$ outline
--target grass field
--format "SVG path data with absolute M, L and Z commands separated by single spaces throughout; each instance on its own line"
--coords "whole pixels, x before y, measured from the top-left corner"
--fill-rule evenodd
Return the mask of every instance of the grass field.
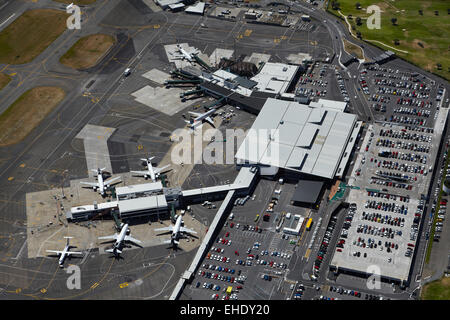
M 0 90 L 4 88 L 11 80 L 11 77 L 2 73 L 0 73 Z
M 348 20 L 352 26 L 352 33 L 360 32 L 364 41 L 374 40 L 379 41 L 386 45 L 408 52 L 404 53 L 394 50 L 397 55 L 428 71 L 435 73 L 450 80 L 450 16 L 448 12 L 450 4 L 447 0 L 395 0 L 376 1 L 364 0 L 358 1 L 350 0 L 335 0 L 339 4 L 340 12 L 346 16 L 352 15 L 352 19 Z M 366 8 L 371 5 L 378 5 L 381 10 L 381 29 L 367 29 L 366 20 L 370 15 L 366 12 Z M 331 0 L 329 2 L 328 11 L 341 18 L 338 11 L 332 9 Z M 358 27 L 356 23 L 356 17 L 360 17 L 363 22 Z M 387 50 L 391 49 L 378 43 L 372 44 Z M 392 17 L 397 19 L 395 25 L 391 22 Z M 358 11 L 356 5 L 359 1 L 361 7 Z M 441 70 L 438 69 L 437 64 L 441 64 Z M 397 39 L 398 45 L 393 43 Z M 434 15 L 437 10 L 439 15 Z M 422 16 L 418 10 L 422 10 Z
M 36 87 L 26 92 L 15 101 L 4 113 L 0 115 L 0 147 L 17 143 L 24 139 L 65 97 L 65 92 L 61 88 L 55 87 Z
M 68 16 L 65 12 L 51 9 L 37 9 L 27 11 L 14 21 L 0 33 L 0 63 L 9 64 L 21 64 L 30 62 L 43 51 L 66 30 L 66 20 Z
M 75 69 L 85 69 L 94 66 L 115 43 L 115 38 L 112 36 L 104 34 L 95 34 L 84 37 L 80 39 L 60 58 L 60 62 L 65 65 Z
M 424 300 L 450 300 L 450 278 L 449 278 L 444 277 L 439 280 L 432 282 L 428 284 L 423 287 L 421 299 Z

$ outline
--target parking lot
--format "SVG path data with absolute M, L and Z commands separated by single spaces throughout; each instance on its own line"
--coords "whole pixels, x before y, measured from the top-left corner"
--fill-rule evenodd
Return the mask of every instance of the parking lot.
M 360 87 L 357 89 L 365 94 L 376 120 L 383 121 L 387 121 L 404 125 L 417 125 L 421 126 L 432 127 L 436 117 L 437 105 L 441 100 L 444 92 L 443 87 L 435 86 L 433 81 L 418 73 L 374 65 L 370 65 L 360 71 L 358 79 Z
M 372 273 L 369 269 L 375 266 L 382 275 L 392 279 L 407 280 L 412 259 L 425 206 L 425 201 L 432 174 L 434 160 L 436 156 L 440 134 L 433 128 L 375 124 L 369 127 L 357 157 L 349 184 L 357 188 L 350 190 L 348 201 L 351 205 L 347 212 L 331 265 L 364 273 Z
M 310 98 L 312 100 L 316 100 L 320 98 L 335 99 L 340 100 L 344 99 L 344 101 L 349 102 L 350 100 L 344 82 L 343 76 L 341 75 L 342 71 L 339 71 L 339 67 L 323 62 L 315 62 L 309 66 L 305 73 L 300 77 L 297 85 L 296 94 L 302 96 Z
M 232 210 L 201 264 L 190 287 L 193 296 L 197 299 L 216 299 L 220 300 L 237 299 L 270 299 L 284 283 L 284 277 L 289 271 L 289 265 L 300 237 L 283 233 L 282 228 L 295 226 L 298 220 L 293 214 L 305 215 L 307 210 L 290 205 L 290 200 L 294 191 L 294 186 L 289 184 L 280 185 L 278 182 L 261 180 L 252 196 L 236 199 Z M 231 293 L 226 291 L 230 287 Z

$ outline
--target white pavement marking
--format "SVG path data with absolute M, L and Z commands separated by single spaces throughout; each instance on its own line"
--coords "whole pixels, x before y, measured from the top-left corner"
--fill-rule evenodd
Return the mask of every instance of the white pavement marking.
M 0 24 L 0 28 L 13 17 L 15 16 L 15 13 L 14 13 L 2 23 Z

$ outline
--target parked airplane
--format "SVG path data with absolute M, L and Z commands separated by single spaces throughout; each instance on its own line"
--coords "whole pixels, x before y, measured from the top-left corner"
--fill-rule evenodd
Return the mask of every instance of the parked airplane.
M 179 215 L 176 219 L 175 225 L 167 227 L 159 228 L 155 229 L 155 231 L 167 231 L 159 235 L 170 233 L 171 233 L 171 239 L 167 241 L 164 242 L 166 243 L 170 243 L 178 245 L 179 243 L 179 239 L 186 233 L 194 233 L 196 234 L 197 232 L 188 228 L 183 227 L 184 222 L 181 215 Z
M 128 229 L 128 224 L 123 224 L 122 222 L 121 229 L 121 230 L 119 234 L 115 233 L 114 235 L 100 237 L 97 239 L 104 240 L 115 240 L 115 242 L 112 249 L 108 249 L 104 251 L 109 252 L 114 253 L 115 256 L 123 252 L 121 250 L 123 245 L 125 241 L 127 241 L 139 244 L 142 243 L 141 241 L 130 236 L 129 237 L 130 231 L 129 227 Z
M 217 111 L 214 108 L 204 113 L 198 113 L 189 111 L 189 113 L 197 117 L 195 118 L 190 120 L 186 120 L 184 121 L 188 123 L 188 127 L 194 130 L 204 122 L 202 121 L 206 121 L 209 123 L 214 127 L 214 122 L 212 118 L 210 117 Z
M 71 255 L 76 254 L 82 255 L 84 253 L 80 252 L 70 251 L 70 248 L 73 247 L 69 245 L 69 239 L 73 238 L 71 237 L 63 237 L 67 239 L 67 242 L 65 247 L 62 251 L 50 250 L 45 250 L 48 252 L 53 253 L 59 255 L 59 261 L 58 259 L 59 265 L 62 269 L 64 265 L 64 261 L 66 257 Z
M 103 178 L 103 171 L 107 168 L 98 168 L 97 170 L 93 169 L 91 170 L 97 173 L 97 182 L 93 183 L 94 182 L 79 182 L 82 184 L 88 185 L 92 187 L 95 191 L 99 190 L 97 191 L 104 197 L 106 193 L 106 189 L 110 187 L 111 185 L 119 182 L 120 181 L 116 181 L 121 178 L 120 176 L 104 181 Z
M 193 56 L 197 53 L 189 53 L 180 46 L 182 45 L 177 44 L 177 50 L 180 54 L 179 56 L 175 56 L 175 58 L 179 58 L 183 60 L 186 60 L 190 62 L 195 62 L 195 58 Z
M 151 178 L 151 179 L 154 183 L 160 175 L 162 173 L 169 170 L 164 170 L 170 166 L 170 164 L 166 165 L 160 168 L 153 168 L 151 161 L 155 157 L 150 157 L 146 159 L 141 159 L 141 160 L 146 162 L 147 170 L 145 171 L 131 171 L 131 173 L 133 173 L 137 175 L 144 176 L 145 179 Z

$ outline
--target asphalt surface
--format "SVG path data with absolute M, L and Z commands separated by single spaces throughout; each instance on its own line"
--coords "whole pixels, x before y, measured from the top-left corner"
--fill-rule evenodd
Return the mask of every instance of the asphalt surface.
M 87 123 L 119 128 L 108 143 L 114 174 L 139 168 L 139 159 L 144 152 L 151 151 L 159 162 L 170 147 L 167 134 L 184 125 L 181 112 L 171 117 L 135 102 L 129 94 L 148 83 L 138 75 L 156 67 L 168 72 L 171 68 L 164 53 L 164 45 L 179 42 L 187 42 L 209 55 L 217 48 L 233 49 L 235 56 L 248 55 L 254 52 L 270 54 L 272 62 L 285 61 L 287 55 L 301 51 L 315 56 L 339 55 L 332 64 L 339 66 L 344 56 L 342 38 L 361 44 L 350 36 L 345 26 L 334 17 L 305 3 L 292 3 L 291 9 L 305 12 L 311 16 L 316 27 L 312 33 L 295 29 L 244 23 L 242 12 L 235 23 L 214 18 L 164 12 L 154 13 L 139 1 L 99 1 L 85 8 L 81 31 L 67 30 L 39 56 L 30 63 L 22 65 L 1 65 L 3 72 L 15 75 L 10 83 L 0 93 L 0 113 L 26 91 L 36 86 L 48 85 L 62 87 L 66 92 L 66 98 L 46 119 L 21 142 L 13 146 L 0 147 L 0 231 L 1 237 L 0 266 L 1 298 L 6 299 L 86 299 L 166 299 L 180 276 L 192 259 L 195 252 L 172 252 L 163 246 L 127 251 L 120 261 L 93 251 L 84 260 L 71 260 L 82 268 L 82 285 L 80 290 L 68 290 L 66 284 L 68 274 L 60 270 L 55 259 L 45 258 L 27 259 L 26 254 L 26 230 L 25 193 L 49 189 L 73 179 L 87 178 L 83 143 L 74 137 Z M 303 259 L 311 234 L 307 234 L 293 253 L 288 270 L 302 270 L 301 276 L 292 272 L 271 284 L 279 286 L 269 295 L 260 295 L 267 289 L 264 284 L 258 292 L 243 293 L 247 299 L 285 299 L 291 296 L 288 283 L 303 283 L 307 287 L 304 298 L 314 298 L 326 292 L 330 284 L 338 284 L 354 290 L 365 285 L 361 279 L 344 276 L 331 280 L 324 262 L 317 282 L 312 281 L 305 276 L 316 253 L 316 248 L 311 252 L 309 260 Z M 95 67 L 88 70 L 76 71 L 60 65 L 58 60 L 80 37 L 97 32 L 105 32 L 116 36 L 118 42 L 107 56 Z M 233 165 L 205 166 L 197 165 L 182 187 L 189 188 L 212 185 L 234 179 L 236 172 Z M 346 85 L 351 105 L 362 120 L 374 119 L 367 97 L 357 89 L 360 66 L 354 63 L 341 74 L 349 73 Z M 0 8 L 0 20 L 2 29 L 26 10 L 33 8 L 50 8 L 65 9 L 62 4 L 46 0 L 37 2 L 10 1 Z M 264 197 L 259 202 L 250 200 L 242 209 L 243 222 L 250 223 L 267 204 Z M 448 83 L 401 60 L 396 59 L 385 65 L 412 72 L 418 72 L 437 83 L 442 83 L 449 92 Z M 238 111 L 228 127 L 249 127 L 255 117 Z M 207 224 L 213 217 L 211 210 L 200 206 L 193 209 L 197 218 Z M 387 297 L 407 299 L 412 291 L 393 293 L 389 284 L 379 291 Z M 256 194 L 268 196 L 273 189 L 273 183 L 261 181 L 256 190 Z M 329 215 L 324 205 L 314 215 L 323 217 L 323 223 L 316 242 L 325 231 Z M 363 43 L 365 56 L 372 59 L 384 51 Z M 121 76 L 126 67 L 132 68 L 132 76 L 126 79 Z M 422 271 L 414 264 L 413 276 Z M 252 30 L 250 37 L 245 35 L 246 30 Z M 334 80 L 331 76 L 329 86 L 333 86 Z M 340 94 L 333 91 L 332 98 Z

